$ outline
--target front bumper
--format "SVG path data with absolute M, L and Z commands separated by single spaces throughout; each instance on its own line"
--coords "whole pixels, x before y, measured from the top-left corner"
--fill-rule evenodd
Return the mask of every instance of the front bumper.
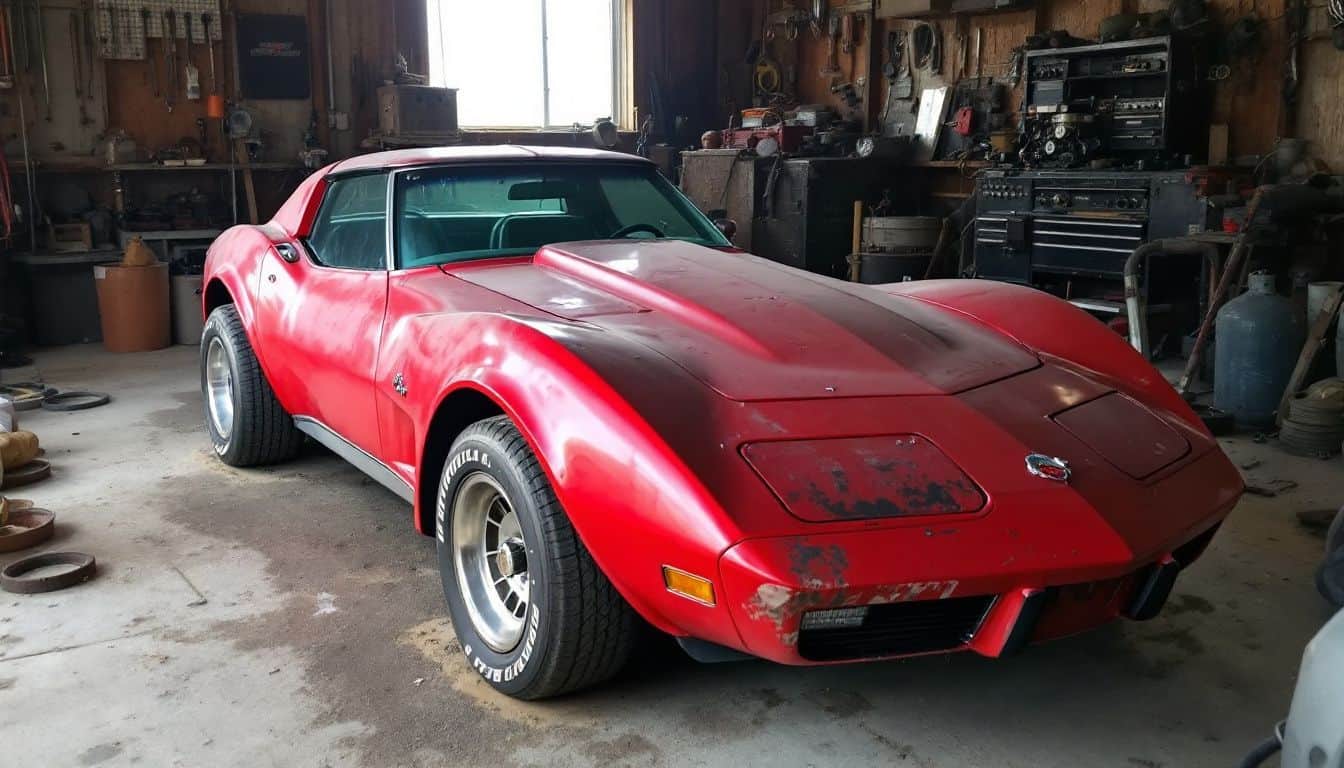
M 744 542 L 727 551 L 720 564 L 726 600 L 746 653 L 780 663 L 798 665 L 865 660 L 969 650 L 990 657 L 1008 656 L 1030 643 L 1076 634 L 1125 616 L 1139 621 L 1158 614 L 1179 572 L 1201 555 L 1228 510 L 1221 510 L 1198 529 L 1151 557 L 1092 557 L 1074 550 L 1075 558 L 1056 555 L 1037 562 L 1027 553 L 1017 563 L 987 562 L 955 549 L 955 535 L 924 529 L 765 539 Z M 868 609 L 861 625 L 839 628 L 804 623 L 808 613 L 863 606 Z

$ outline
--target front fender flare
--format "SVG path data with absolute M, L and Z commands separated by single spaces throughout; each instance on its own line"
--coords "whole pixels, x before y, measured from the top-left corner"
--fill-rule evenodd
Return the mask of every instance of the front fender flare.
M 601 331 L 569 324 L 487 313 L 452 314 L 411 318 L 388 352 L 403 363 L 407 380 L 435 384 L 435 396 L 407 404 L 417 428 L 417 475 L 420 483 L 437 483 L 440 468 L 423 465 L 428 429 L 438 408 L 454 393 L 468 388 L 486 396 L 513 421 L 532 449 L 576 531 L 600 569 L 638 613 L 662 631 L 725 643 L 739 642 L 726 606 L 706 607 L 667 593 L 660 568 L 667 564 L 707 576 L 717 575 L 717 558 L 736 538 L 735 530 L 708 491 L 641 415 L 584 360 L 612 342 Z

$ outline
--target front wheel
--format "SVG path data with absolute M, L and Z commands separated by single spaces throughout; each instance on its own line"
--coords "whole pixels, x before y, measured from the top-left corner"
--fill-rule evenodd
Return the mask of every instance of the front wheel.
M 208 318 L 203 329 L 200 352 L 201 386 L 204 399 L 206 427 L 215 453 L 225 463 L 238 468 L 276 463 L 294 457 L 301 446 L 303 437 L 276 398 L 257 360 L 234 305 L 225 305 L 215 309 Z
M 629 656 L 635 632 L 634 612 L 597 567 L 570 524 L 536 458 L 515 426 L 502 415 L 472 424 L 456 440 L 443 468 L 436 503 L 436 531 L 439 567 L 451 620 L 469 664 L 496 690 L 520 699 L 542 699 L 597 684 L 618 673 Z

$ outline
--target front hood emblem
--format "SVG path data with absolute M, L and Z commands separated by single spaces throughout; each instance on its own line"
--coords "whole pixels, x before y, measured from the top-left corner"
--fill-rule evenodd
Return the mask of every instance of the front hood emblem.
M 1062 459 L 1041 454 L 1032 453 L 1026 457 L 1026 466 L 1029 473 L 1038 477 L 1059 482 L 1068 482 L 1071 475 L 1071 471 L 1067 462 Z

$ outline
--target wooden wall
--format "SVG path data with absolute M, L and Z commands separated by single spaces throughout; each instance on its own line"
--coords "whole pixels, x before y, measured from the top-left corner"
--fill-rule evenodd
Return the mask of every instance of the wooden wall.
M 722 118 L 717 113 L 714 96 L 719 83 L 717 40 L 718 12 L 720 3 L 715 0 L 632 0 L 633 30 L 632 36 L 634 101 L 641 120 L 653 110 L 652 93 L 655 86 L 661 91 L 665 111 L 672 116 L 681 115 L 688 119 L 686 141 L 696 144 L 700 132 L 718 124 Z
M 981 71 L 986 75 L 1006 75 L 1013 50 L 1035 31 L 1063 29 L 1080 38 L 1095 39 L 1101 19 L 1123 12 L 1146 12 L 1167 7 L 1167 0 L 1039 0 L 1033 8 L 1015 12 L 935 18 L 943 33 L 944 51 L 943 77 L 934 77 L 916 70 L 916 89 L 951 84 L 961 77 L 962 44 L 967 46 L 965 75 L 975 76 L 974 30 L 981 30 Z M 1260 154 L 1270 150 L 1286 125 L 1280 91 L 1286 38 L 1282 21 L 1286 0 L 1208 0 L 1213 16 L 1223 28 L 1250 12 L 1267 21 L 1265 46 L 1258 60 L 1236 66 L 1230 78 L 1215 85 L 1211 122 L 1229 124 L 1232 155 Z M 719 51 L 726 66 L 741 73 L 724 79 L 727 86 L 719 92 L 719 108 L 726 113 L 730 104 L 749 98 L 750 87 L 743 56 L 751 42 L 760 36 L 762 14 L 780 8 L 782 0 L 722 0 L 720 4 L 721 32 Z M 1339 106 L 1340 56 L 1325 52 L 1305 55 L 1304 77 L 1311 83 L 1303 92 L 1303 113 L 1307 103 L 1334 102 L 1330 109 L 1315 109 L 1303 124 L 1303 132 L 1315 131 L 1323 143 L 1332 139 L 1337 146 L 1344 116 Z M 802 102 L 840 104 L 830 90 L 831 79 L 818 75 L 826 56 L 826 43 L 805 32 L 793 44 L 783 39 L 782 31 L 771 44 L 772 52 L 784 67 L 796 66 L 798 99 Z M 881 50 L 870 62 L 862 45 L 853 60 L 840 55 L 841 81 L 868 74 L 865 109 L 871 117 L 880 109 L 887 85 L 880 73 Z M 914 26 L 906 20 L 878 20 L 871 36 L 879 48 L 890 26 Z M 738 21 L 746 12 L 751 15 L 748 24 Z M 1334 150 L 1336 161 L 1344 161 L 1339 150 Z M 1020 100 L 1020 85 L 1012 103 Z M 1328 42 L 1315 47 L 1329 49 Z
M 1320 9 L 1314 9 L 1308 28 L 1311 37 L 1302 45 L 1301 68 L 1304 78 L 1299 89 L 1297 103 L 1297 136 L 1310 142 L 1308 151 L 1336 173 L 1344 173 L 1344 53 L 1334 48 L 1329 38 L 1328 25 Z
M 224 0 L 223 40 L 215 45 L 215 65 L 221 82 L 220 93 L 249 110 L 267 139 L 267 161 L 296 162 L 303 134 L 315 109 L 319 117 L 319 136 L 334 158 L 350 156 L 377 123 L 374 89 L 392 74 L 398 50 L 408 57 L 413 71 L 424 71 L 427 60 L 423 0 L 370 3 L 365 0 Z M 79 119 L 73 108 L 63 104 L 58 93 L 52 122 L 45 121 L 39 80 L 35 91 L 23 76 L 18 91 L 23 94 L 33 150 L 41 160 L 56 163 L 98 159 L 91 156 L 101 150 L 97 137 L 120 130 L 134 138 L 142 150 L 154 150 L 200 134 L 195 120 L 205 117 L 205 101 L 187 101 L 181 92 L 170 114 L 161 96 L 154 97 L 148 62 L 110 59 L 99 62 L 94 122 L 82 132 L 70 128 Z M 251 13 L 305 15 L 309 25 L 311 98 L 302 100 L 243 100 L 236 90 L 233 15 Z M 63 26 L 58 33 L 48 30 L 53 89 L 68 89 L 71 48 Z M 328 130 L 327 65 L 325 45 L 328 33 L 333 43 L 332 62 L 335 86 L 335 109 L 350 114 L 349 130 Z M 208 150 L 212 160 L 227 161 L 227 153 L 216 122 L 210 121 Z M 190 57 L 202 73 L 203 92 L 210 91 L 208 55 L 198 43 Z M 162 40 L 152 39 L 150 43 L 162 88 L 164 69 Z M 5 128 L 8 154 L 16 155 L 17 124 Z M 49 26 L 65 17 L 50 8 L 45 15 Z M 186 50 L 184 41 L 178 40 L 179 69 Z M 326 3 L 330 2 L 331 31 L 326 30 Z

